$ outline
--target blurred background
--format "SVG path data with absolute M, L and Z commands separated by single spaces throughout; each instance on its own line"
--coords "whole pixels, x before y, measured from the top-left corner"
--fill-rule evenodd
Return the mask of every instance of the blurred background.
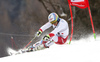
M 65 19 L 68 23 L 70 28 L 70 33 L 71 31 L 71 27 L 70 14 L 68 2 L 67 0 L 0 0 L 0 57 L 3 57 L 8 56 L 7 49 L 8 48 L 12 48 L 16 50 L 17 50 L 24 47 L 34 36 L 35 34 L 41 26 L 47 22 L 48 22 L 48 17 L 49 13 L 54 12 L 56 12 L 59 16 L 60 17 Z M 73 39 L 71 40 L 79 40 L 80 38 L 84 38 L 91 34 L 92 37 L 93 35 L 93 33 L 90 19 L 88 9 L 82 9 L 75 7 L 72 6 L 73 13 L 74 19 L 74 28 Z M 90 8 L 91 8 L 91 12 L 93 19 L 94 27 L 96 34 L 96 35 L 100 34 L 100 4 L 100 0 L 89 0 Z M 46 34 L 47 34 L 52 31 L 52 28 L 51 28 L 46 31 L 45 32 L 40 38 L 36 38 L 32 43 L 34 43 L 40 40 Z M 70 34 L 69 37 L 70 39 Z

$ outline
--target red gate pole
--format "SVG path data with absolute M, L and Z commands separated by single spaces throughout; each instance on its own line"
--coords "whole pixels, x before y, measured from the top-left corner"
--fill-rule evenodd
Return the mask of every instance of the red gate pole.
M 90 18 L 92 27 L 94 38 L 95 40 L 96 38 L 94 27 L 92 17 L 90 8 L 89 3 L 88 1 L 88 7 Z
M 73 33 L 73 16 L 71 6 L 69 1 L 68 0 L 70 10 L 71 16 L 71 35 L 69 43 L 70 44 L 72 39 Z

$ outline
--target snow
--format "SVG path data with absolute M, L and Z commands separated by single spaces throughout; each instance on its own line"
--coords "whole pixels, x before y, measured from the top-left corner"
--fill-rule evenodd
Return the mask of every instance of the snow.
M 97 37 L 95 41 L 94 38 L 91 36 L 87 37 L 89 38 L 85 38 L 78 40 L 72 40 L 71 44 L 70 45 L 66 44 L 62 45 L 55 45 L 57 44 L 52 45 L 49 49 L 42 50 L 34 52 L 27 53 L 16 55 L 6 57 L 2 58 L 0 58 L 0 62 L 20 62 L 18 61 L 22 62 L 20 61 L 27 62 L 100 62 L 100 35 L 98 36 Z M 10 49 L 9 49 L 10 51 L 12 50 Z M 13 49 L 12 51 L 14 51 Z

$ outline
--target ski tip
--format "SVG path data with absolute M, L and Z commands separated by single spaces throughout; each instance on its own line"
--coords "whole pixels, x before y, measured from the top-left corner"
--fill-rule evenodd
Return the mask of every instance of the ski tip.
M 11 52 L 9 52 L 10 57 L 12 55 L 14 54 Z

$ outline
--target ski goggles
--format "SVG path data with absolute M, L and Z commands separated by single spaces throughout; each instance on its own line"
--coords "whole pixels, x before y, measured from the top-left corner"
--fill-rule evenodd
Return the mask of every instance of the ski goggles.
M 57 21 L 55 19 L 54 21 L 50 22 L 51 24 L 55 24 Z

